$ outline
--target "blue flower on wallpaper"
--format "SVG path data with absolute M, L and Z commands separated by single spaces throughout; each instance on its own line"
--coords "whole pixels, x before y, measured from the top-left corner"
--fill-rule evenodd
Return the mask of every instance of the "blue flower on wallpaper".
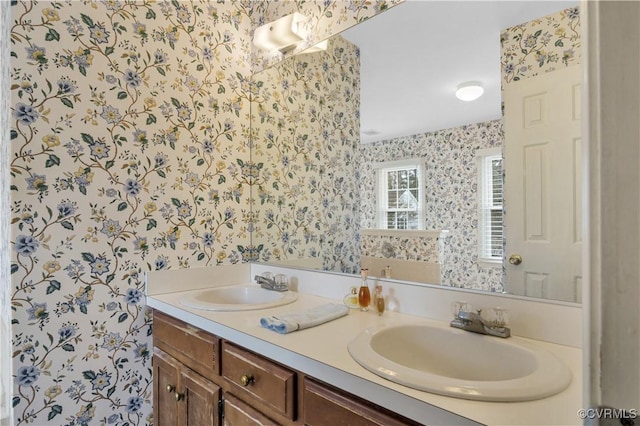
M 23 366 L 18 368 L 16 376 L 16 382 L 21 386 L 29 386 L 35 383 L 38 379 L 40 375 L 40 371 L 37 367 L 33 366 Z
M 74 92 L 76 88 L 75 84 L 68 79 L 64 77 L 57 81 L 58 89 L 58 93 L 61 94 L 69 94 Z
M 156 64 L 163 64 L 167 62 L 168 61 L 168 57 L 166 53 L 161 50 L 156 50 L 153 55 L 155 65 Z
M 127 179 L 124 185 L 124 189 L 127 194 L 134 197 L 138 195 L 142 189 L 141 183 L 134 179 Z
M 135 413 L 139 411 L 142 407 L 144 401 L 141 397 L 137 396 L 133 396 L 128 399 L 126 407 L 126 411 L 129 413 Z
M 177 206 L 177 211 L 178 217 L 183 218 L 183 219 L 189 217 L 191 214 L 191 207 L 188 202 L 184 201 Z
M 31 105 L 24 104 L 21 102 L 16 105 L 13 111 L 13 117 L 21 123 L 28 126 L 36 122 L 36 121 L 40 115 Z
M 110 106 L 104 106 L 102 110 L 101 117 L 106 120 L 108 124 L 117 124 L 122 118 L 122 117 L 118 109 L 114 107 Z
M 122 345 L 123 340 L 119 332 L 112 332 L 104 337 L 101 347 L 110 351 L 118 349 Z
M 18 254 L 27 256 L 31 255 L 37 251 L 39 244 L 36 239 L 29 235 L 17 235 L 14 245 L 14 249 Z
M 90 33 L 90 38 L 97 43 L 108 43 L 108 38 L 110 34 L 104 26 L 96 25 L 92 25 L 94 26 L 89 27 Z
M 159 256 L 155 261 L 155 270 L 162 270 L 168 267 L 168 261 L 166 257 L 164 256 Z
M 67 323 L 61 327 L 58 332 L 61 341 L 69 339 L 75 335 L 78 329 L 77 325 L 68 323 Z
M 91 155 L 97 159 L 100 159 L 107 158 L 109 155 L 110 148 L 106 143 L 102 142 L 95 142 L 92 144 L 90 144 Z
M 101 275 L 108 272 L 111 261 L 104 256 L 98 256 L 93 259 L 90 263 L 91 269 L 91 274 Z
M 214 242 L 214 237 L 212 233 L 208 232 L 207 232 L 205 233 L 204 233 L 202 238 L 203 244 L 205 247 L 209 247 L 213 246 Z
M 142 80 L 139 74 L 136 72 L 130 69 L 129 69 L 125 71 L 124 75 L 124 79 L 128 85 L 135 88 L 136 87 L 140 85 Z
M 138 303 L 142 300 L 143 294 L 139 289 L 134 289 L 130 288 L 126 290 L 125 302 L 129 304 L 134 305 Z
M 112 374 L 105 371 L 102 371 L 95 375 L 95 376 L 91 381 L 93 391 L 94 390 L 102 390 L 107 387 L 110 386 Z
M 61 203 L 57 206 L 58 214 L 59 212 L 59 217 L 62 218 L 67 217 L 73 215 L 76 211 L 76 207 L 73 202 L 66 201 Z
M 107 219 L 109 220 L 104 221 L 102 227 L 101 232 L 109 237 L 114 237 L 118 235 L 122 229 L 122 228 L 117 220 Z

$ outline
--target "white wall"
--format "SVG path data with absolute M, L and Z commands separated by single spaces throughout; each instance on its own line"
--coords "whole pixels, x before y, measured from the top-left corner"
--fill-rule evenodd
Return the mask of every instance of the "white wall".
M 606 405 L 622 409 L 640 409 L 640 190 L 640 25 L 640 2 L 584 2 L 587 7 L 588 32 L 589 130 L 589 197 L 590 247 L 587 260 L 590 288 L 586 320 L 587 360 L 589 380 L 585 380 L 585 403 L 594 406 Z

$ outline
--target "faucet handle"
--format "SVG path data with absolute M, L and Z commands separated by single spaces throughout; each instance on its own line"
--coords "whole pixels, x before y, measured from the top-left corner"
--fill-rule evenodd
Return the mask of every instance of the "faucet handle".
M 509 311 L 506 309 L 498 307 L 494 307 L 496 308 L 489 309 L 487 313 L 487 320 L 491 326 L 496 327 L 507 327 L 509 323 Z
M 452 315 L 456 318 L 459 318 L 459 314 L 462 312 L 467 312 L 470 310 L 470 306 L 467 302 L 463 301 L 455 301 L 451 303 L 451 311 Z

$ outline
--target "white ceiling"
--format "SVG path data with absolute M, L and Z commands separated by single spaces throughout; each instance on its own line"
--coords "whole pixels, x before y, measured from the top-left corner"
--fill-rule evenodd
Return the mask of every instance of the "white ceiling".
M 408 0 L 373 18 L 342 33 L 344 37 L 361 48 L 361 141 L 368 142 L 432 131 L 495 119 L 501 117 L 500 76 L 500 34 L 503 29 L 576 5 L 578 1 L 428 1 Z M 454 94 L 458 84 L 468 81 L 481 81 L 486 91 L 481 98 L 472 102 L 464 102 L 457 99 Z

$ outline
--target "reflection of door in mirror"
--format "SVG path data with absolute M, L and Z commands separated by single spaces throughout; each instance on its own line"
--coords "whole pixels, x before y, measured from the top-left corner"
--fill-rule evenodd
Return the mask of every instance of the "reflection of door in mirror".
M 505 181 L 505 198 L 509 206 L 506 216 L 506 253 L 508 262 L 506 268 L 506 286 L 509 292 L 528 296 L 577 302 L 581 299 L 582 200 L 581 196 L 582 152 L 580 133 L 580 106 L 581 68 L 576 65 L 508 84 L 504 92 L 505 114 L 505 169 L 509 171 Z

